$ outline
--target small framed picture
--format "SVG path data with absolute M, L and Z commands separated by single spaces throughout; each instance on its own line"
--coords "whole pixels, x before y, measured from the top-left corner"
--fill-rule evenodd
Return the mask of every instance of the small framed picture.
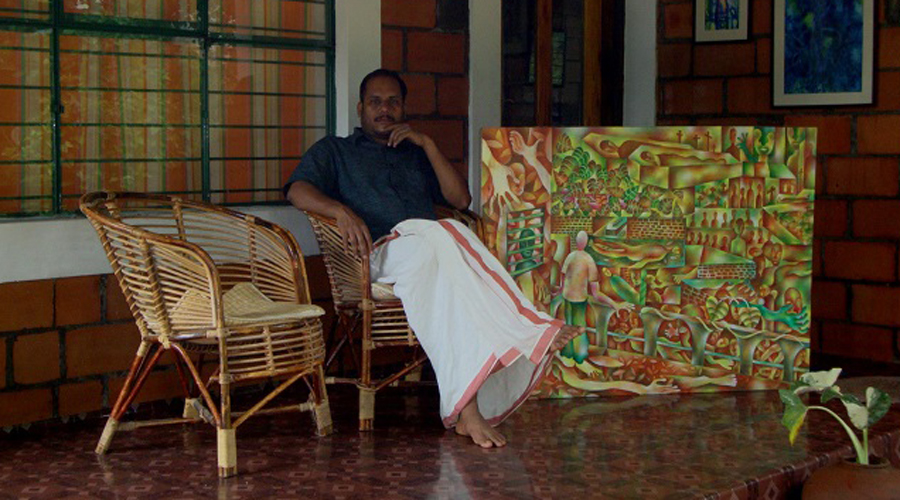
M 871 104 L 873 100 L 873 57 L 874 0 L 774 0 L 773 47 L 773 106 L 815 106 Z
M 695 42 L 704 42 L 746 40 L 748 36 L 749 8 L 749 0 L 695 0 Z

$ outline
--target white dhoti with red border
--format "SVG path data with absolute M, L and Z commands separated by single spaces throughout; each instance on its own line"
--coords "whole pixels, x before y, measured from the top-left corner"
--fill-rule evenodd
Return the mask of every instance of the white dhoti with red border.
M 372 279 L 382 283 L 393 283 L 395 295 L 402 300 L 409 322 L 435 371 L 440 392 L 440 414 L 446 427 L 454 426 L 462 409 L 475 397 L 481 413 L 491 425 L 498 425 L 527 398 L 544 374 L 552 355 L 549 351 L 552 341 L 563 323 L 536 309 L 524 296 L 502 265 L 466 226 L 454 220 L 435 221 L 412 219 L 398 224 L 373 252 L 371 259 Z

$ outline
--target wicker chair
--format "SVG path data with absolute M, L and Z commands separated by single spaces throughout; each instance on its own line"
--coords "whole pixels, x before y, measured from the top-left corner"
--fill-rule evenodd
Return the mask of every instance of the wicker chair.
M 344 247 L 341 236 L 334 220 L 311 212 L 307 213 L 323 255 L 331 286 L 340 335 L 337 344 L 332 347 L 326 365 L 326 370 L 345 346 L 350 348 L 359 373 L 357 378 L 329 377 L 328 383 L 351 383 L 359 387 L 359 429 L 363 431 L 373 430 L 375 395 L 378 391 L 397 382 L 406 375 L 411 381 L 417 378 L 415 371 L 428 359 L 418 348 L 418 342 L 407 321 L 401 301 L 393 295 L 390 286 L 371 282 L 368 256 L 361 257 Z M 377 349 L 399 346 L 414 347 L 411 359 L 399 370 L 379 380 L 372 380 L 372 354 Z M 483 228 L 480 220 L 474 213 L 435 206 L 439 218 L 453 218 L 465 224 L 483 240 Z M 355 337 L 360 337 L 360 361 L 353 346 Z
M 331 433 L 331 417 L 325 385 L 323 366 L 325 348 L 321 324 L 322 309 L 310 303 L 304 260 L 293 237 L 282 228 L 253 217 L 208 204 L 149 194 L 97 192 L 84 195 L 79 206 L 96 230 L 141 333 L 141 344 L 96 449 L 97 454 L 106 453 L 115 431 L 167 424 L 209 422 L 218 429 L 218 476 L 227 477 L 237 473 L 235 430 L 252 415 L 292 410 L 313 411 L 319 435 Z M 119 423 L 164 351 L 172 351 L 186 397 L 183 418 Z M 277 387 L 245 412 L 231 411 L 231 389 L 234 383 L 278 378 Z M 263 409 L 276 396 L 302 377 L 311 390 L 308 403 Z M 218 357 L 218 367 L 206 381 L 200 376 L 204 352 Z M 207 387 L 216 382 L 220 387 L 219 404 L 214 401 Z M 189 380 L 193 380 L 198 397 L 192 397 Z M 199 362 L 192 361 L 191 352 L 198 354 Z

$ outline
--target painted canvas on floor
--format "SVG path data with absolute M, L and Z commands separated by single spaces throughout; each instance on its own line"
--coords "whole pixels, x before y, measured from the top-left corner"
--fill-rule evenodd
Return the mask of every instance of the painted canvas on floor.
M 571 324 L 586 326 L 586 334 L 567 345 L 557 356 L 538 394 L 548 397 L 582 396 L 607 391 L 636 394 L 777 388 L 808 370 L 816 129 L 810 128 L 738 127 L 659 127 L 655 128 L 497 128 L 483 129 L 481 195 L 487 247 L 503 262 L 527 297 L 540 309 Z

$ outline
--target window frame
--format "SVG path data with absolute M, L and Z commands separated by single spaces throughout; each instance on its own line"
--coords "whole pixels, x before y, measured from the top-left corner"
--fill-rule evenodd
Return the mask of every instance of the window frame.
M 336 126 L 335 35 L 335 0 L 287 0 L 302 3 L 323 5 L 325 10 L 324 39 L 316 39 L 236 34 L 214 31 L 210 24 L 210 0 L 194 0 L 196 11 L 196 21 L 172 21 L 66 13 L 63 0 L 48 0 L 47 19 L 40 19 L 0 15 L 0 30 L 7 31 L 42 32 L 49 34 L 50 94 L 50 108 L 52 188 L 52 208 L 48 211 L 0 213 L 0 219 L 11 219 L 28 217 L 69 215 L 74 212 L 63 208 L 63 171 L 62 138 L 63 115 L 60 62 L 61 58 L 60 40 L 62 36 L 92 36 L 126 38 L 146 38 L 164 41 L 189 40 L 199 44 L 200 85 L 201 187 L 199 193 L 204 201 L 210 201 L 212 196 L 228 192 L 220 190 L 212 191 L 210 179 L 210 103 L 209 54 L 213 46 L 239 46 L 251 48 L 300 50 L 325 55 L 325 135 L 334 135 Z M 234 203 L 222 202 L 228 205 L 278 205 L 285 201 L 254 201 Z M 256 193 L 271 191 L 275 188 L 253 189 Z M 24 200 L 27 196 L 3 198 L 7 200 Z M 175 193 L 170 191 L 158 191 L 162 193 Z

